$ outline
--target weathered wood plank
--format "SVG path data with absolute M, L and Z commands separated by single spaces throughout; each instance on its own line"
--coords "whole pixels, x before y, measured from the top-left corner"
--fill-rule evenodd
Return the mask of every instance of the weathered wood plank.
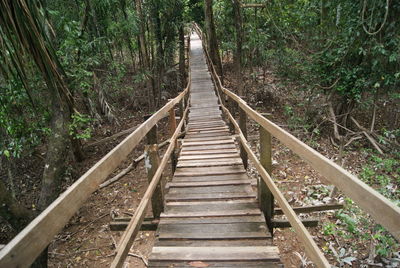
M 242 173 L 238 174 L 227 174 L 207 175 L 203 176 L 203 175 L 194 176 L 190 177 L 191 176 L 185 177 L 175 177 L 173 178 L 173 182 L 206 182 L 215 181 L 236 180 L 244 180 L 248 179 L 246 173 Z
M 150 257 L 153 260 L 171 260 L 173 261 L 178 260 L 191 261 L 195 260 L 200 261 L 232 261 L 236 260 L 240 261 L 249 260 L 253 261 L 260 260 L 279 261 L 279 250 L 275 247 L 154 247 Z
M 249 179 L 245 179 L 243 180 L 234 180 L 216 181 L 196 182 L 171 182 L 167 183 L 166 188 L 170 188 L 179 187 L 179 188 L 184 187 L 192 187 L 211 186 L 217 186 L 230 185 L 234 185 L 251 184 L 251 180 Z
M 172 268 L 170 267 L 177 268 L 191 268 L 196 267 L 193 265 L 207 265 L 207 267 L 230 268 L 236 267 L 239 268 L 247 267 L 252 268 L 282 268 L 283 266 L 280 262 L 270 261 L 253 261 L 249 262 L 241 261 L 233 262 L 229 261 L 213 262 L 215 261 L 199 262 L 200 263 L 184 261 L 183 262 L 171 261 L 161 262 L 163 261 L 149 261 L 149 267 L 160 268 Z
M 235 174 L 246 173 L 242 166 L 222 166 L 220 167 L 206 167 L 184 168 L 177 168 L 176 172 L 175 173 L 175 177 L 190 176 L 194 177 L 197 176 L 216 175 L 231 174 Z
M 257 223 L 261 223 L 265 224 L 265 219 L 261 216 L 235 216 L 231 217 L 219 217 L 197 218 L 165 218 L 161 219 L 159 223 L 160 225 L 167 224 L 209 224 L 211 223 L 216 224 L 235 223 L 250 222 Z
M 232 148 L 230 149 L 210 149 L 198 151 L 181 151 L 181 155 L 183 156 L 194 155 L 204 155 L 221 154 L 232 153 L 236 153 L 238 152 L 236 148 Z
M 202 205 L 168 205 L 165 210 L 166 213 L 189 212 L 216 212 L 225 211 L 228 213 L 232 213 L 237 210 L 241 211 L 254 209 L 258 209 L 258 204 L 254 202 L 240 203 L 236 203 L 228 201 L 222 203 L 210 203 Z
M 247 199 L 254 199 L 257 197 L 255 193 L 241 192 L 236 192 L 232 193 L 230 192 L 228 193 L 202 193 L 178 194 L 180 193 L 172 194 L 168 193 L 165 197 L 166 202 L 177 201 L 186 201 L 201 200 L 205 201 L 212 200 L 218 200 Z
M 243 239 L 221 240 L 206 240 L 208 239 L 200 240 L 178 240 L 174 239 L 157 241 L 156 244 L 158 246 L 182 246 L 203 247 L 222 246 L 226 247 L 241 246 L 241 247 L 246 246 L 268 246 L 272 245 L 271 237 L 267 237 L 262 239 Z M 247 267 L 246 265 L 242 267 Z
M 182 211 L 184 212 L 178 211 L 166 212 L 161 214 L 160 218 L 187 218 L 208 217 L 212 217 L 233 216 L 250 216 L 261 215 L 261 211 L 258 209 L 247 209 L 243 210 L 239 210 L 209 211 L 202 211 L 198 212 L 190 211 Z
M 200 160 L 215 159 L 234 158 L 239 158 L 239 154 L 237 153 L 232 153 L 226 154 L 221 153 L 217 154 L 201 155 L 199 155 L 181 156 L 177 159 L 181 161 Z
M 222 166 L 241 165 L 243 164 L 241 159 L 240 158 L 238 159 L 217 159 L 205 160 L 185 161 L 180 161 L 177 166 L 178 168 L 181 167 L 203 167 Z
M 207 145 L 224 144 L 234 144 L 234 142 L 233 138 L 230 138 L 230 139 L 206 141 L 187 141 L 183 140 L 183 146 L 187 147 L 188 146 L 202 146 Z
M 253 192 L 252 188 L 251 188 L 250 184 L 242 185 L 244 184 L 240 185 L 225 185 L 209 186 L 187 187 L 175 188 L 177 187 L 171 188 L 170 188 L 168 193 L 171 194 L 192 194 L 209 193 L 207 194 L 216 193 L 249 193 Z

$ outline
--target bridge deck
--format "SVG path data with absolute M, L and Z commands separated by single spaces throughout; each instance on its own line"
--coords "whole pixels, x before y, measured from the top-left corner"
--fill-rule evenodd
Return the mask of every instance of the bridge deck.
M 222 118 L 212 81 L 206 65 L 201 42 L 197 35 L 192 35 L 191 48 L 191 67 L 192 80 L 191 91 L 191 103 L 187 133 L 183 141 L 182 148 L 175 173 L 172 182 L 167 184 L 167 193 L 165 197 L 165 210 L 162 214 L 157 232 L 157 240 L 149 259 L 149 267 L 207 267 L 251 267 L 277 267 L 281 266 L 278 248 L 272 245 L 272 240 L 263 216 L 256 201 L 256 194 L 251 186 L 251 182 L 245 171 L 234 140 Z

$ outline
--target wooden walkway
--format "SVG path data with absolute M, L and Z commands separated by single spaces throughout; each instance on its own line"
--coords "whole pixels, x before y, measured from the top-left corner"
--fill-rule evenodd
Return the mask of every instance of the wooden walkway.
M 191 69 L 192 81 L 190 97 L 191 101 L 187 133 L 183 141 L 182 148 L 175 173 L 172 182 L 168 183 L 165 198 L 165 210 L 162 214 L 157 231 L 157 240 L 149 259 L 149 267 L 207 267 L 251 267 L 281 267 L 278 248 L 272 245 L 272 239 L 256 200 L 256 192 L 252 189 L 250 179 L 247 175 L 238 152 L 234 139 L 222 117 L 217 98 L 211 78 L 208 72 L 201 42 L 196 34 L 191 36 Z

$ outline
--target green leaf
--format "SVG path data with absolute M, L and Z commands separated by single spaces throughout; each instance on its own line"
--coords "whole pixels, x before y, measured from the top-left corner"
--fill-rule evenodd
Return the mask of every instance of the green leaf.
M 4 150 L 3 153 L 7 158 L 10 158 L 10 152 L 8 150 Z

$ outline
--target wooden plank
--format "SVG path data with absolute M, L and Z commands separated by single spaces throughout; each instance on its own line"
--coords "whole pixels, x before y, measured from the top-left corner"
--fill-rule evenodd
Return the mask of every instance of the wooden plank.
M 204 121 L 196 122 L 198 121 L 192 121 L 187 124 L 190 126 L 202 125 L 206 124 L 208 125 L 209 124 L 217 124 L 224 123 L 226 122 L 221 119 L 217 119 L 219 120 L 210 120 L 206 122 Z
M 222 166 L 241 165 L 243 164 L 241 158 L 237 159 L 231 158 L 233 159 L 224 158 L 226 159 L 215 159 L 205 160 L 185 161 L 180 161 L 177 166 L 178 167 L 203 167 Z
M 237 145 L 233 144 L 215 144 L 213 145 L 195 146 L 183 146 L 182 150 L 183 152 L 192 151 L 207 150 L 211 150 L 228 149 L 235 149 Z
M 52 203 L 26 227 L 9 243 L 0 252 L 0 267 L 28 267 L 47 246 L 51 242 L 55 235 L 59 232 L 93 192 L 97 190 L 99 185 L 104 181 L 113 170 L 121 164 L 147 133 L 159 120 L 165 117 L 169 110 L 182 100 L 188 91 L 188 87 L 174 99 L 168 103 L 134 131 L 92 167 L 73 184 Z
M 227 268 L 237 267 L 262 268 L 282 268 L 283 266 L 281 263 L 268 261 L 260 262 L 259 261 L 255 262 L 228 262 L 224 261 L 222 262 L 209 262 L 205 263 L 210 267 Z M 193 268 L 196 264 L 194 261 L 193 263 L 189 262 L 157 262 L 149 261 L 149 267 L 162 268 L 160 267 L 167 268 Z
M 205 160 L 209 159 L 210 160 L 215 159 L 234 158 L 238 158 L 239 156 L 239 154 L 235 153 L 231 153 L 229 154 L 217 154 L 201 155 L 197 155 L 181 156 L 177 159 L 180 161 L 200 160 Z
M 174 175 L 176 177 L 189 176 L 194 177 L 199 176 L 220 175 L 235 174 L 246 173 L 242 166 L 223 166 L 219 167 L 206 167 L 184 168 L 177 168 L 177 169 Z
M 201 237 L 201 234 L 221 234 L 223 238 L 224 233 L 242 233 L 248 232 L 255 233 L 259 232 L 262 237 L 266 236 L 267 228 L 265 223 L 255 222 L 240 222 L 238 223 L 226 223 L 222 224 L 208 223 L 192 223 L 168 224 L 164 224 L 159 226 L 159 231 L 160 235 L 164 233 L 164 234 L 173 233 L 198 233 L 194 235 Z M 232 234 L 227 235 L 231 238 Z
M 151 260 L 166 261 L 170 260 L 173 261 L 177 260 L 188 261 L 232 261 L 236 260 L 240 261 L 249 260 L 253 261 L 260 260 L 279 261 L 279 251 L 277 247 L 154 247 L 150 257 Z
M 213 262 L 207 261 L 206 263 L 204 262 L 199 263 L 199 265 L 207 265 L 207 267 L 230 268 L 237 267 L 244 268 L 242 267 L 257 268 L 282 268 L 283 264 L 273 261 L 253 261 L 249 262 L 243 261 L 239 261 L 233 262 L 229 261 Z M 155 261 L 149 260 L 149 267 L 166 268 L 192 268 L 196 266 L 196 262 L 178 261 L 169 261 L 165 262 L 161 261 Z
M 168 202 L 168 205 L 171 206 L 180 206 L 199 205 L 218 204 L 225 204 L 228 202 L 231 204 L 249 203 L 253 203 L 257 201 L 251 200 L 247 200 L 235 199 L 233 200 L 218 200 L 210 201 L 206 200 L 190 201 L 180 201 Z
M 224 136 L 229 135 L 229 131 L 223 130 L 225 131 L 221 131 L 209 133 L 190 133 L 192 134 L 186 133 L 188 134 L 184 137 L 186 138 L 190 138 L 188 139 L 195 138 L 214 137 L 220 136 Z
M 190 134 L 210 133 L 220 132 L 223 131 L 228 130 L 230 129 L 226 126 L 219 126 L 221 127 L 216 127 L 204 128 L 206 127 L 200 128 L 188 128 L 188 129 L 187 133 Z
M 247 174 L 246 173 L 242 173 L 240 174 L 229 174 L 209 175 L 203 176 L 183 177 L 175 177 L 173 178 L 173 182 L 207 182 L 216 181 L 235 180 L 247 180 L 248 178 Z
M 243 180 L 234 180 L 216 181 L 196 182 L 174 182 L 174 181 L 167 183 L 166 188 L 183 187 L 191 187 L 208 186 L 212 186 L 231 185 L 236 185 L 251 184 L 251 180 L 249 179 L 245 179 Z
M 166 202 L 175 201 L 186 201 L 201 200 L 205 201 L 212 200 L 221 200 L 242 199 L 254 199 L 257 197 L 255 193 L 241 192 L 235 192 L 233 193 L 201 193 L 179 194 L 180 193 L 172 194 L 168 193 L 165 197 Z
M 219 217 L 197 218 L 167 218 L 161 219 L 159 223 L 160 225 L 167 224 L 211 224 L 211 223 L 215 224 L 236 223 L 250 222 L 255 223 L 261 223 L 265 224 L 265 219 L 261 216 L 236 216 L 232 217 Z
M 226 211 L 232 214 L 236 210 L 243 211 L 245 210 L 258 209 L 258 205 L 256 202 L 238 203 L 228 201 L 221 203 L 212 203 L 208 202 L 207 204 L 195 205 L 170 205 L 166 206 L 165 213 L 189 212 L 215 212 Z
M 246 246 L 252 247 L 253 246 L 267 246 L 272 245 L 271 237 L 267 237 L 262 239 L 242 239 L 220 240 L 209 240 L 205 239 L 201 240 L 174 240 L 176 239 L 168 240 L 162 240 L 156 242 L 156 246 L 170 246 L 201 247 L 224 246 L 226 247 L 241 246 L 241 247 Z M 247 267 L 246 265 L 241 267 Z
M 393 202 L 389 200 L 372 188 L 363 182 L 357 177 L 327 158 L 272 122 L 263 117 L 249 106 L 235 94 L 224 88 L 223 92 L 236 101 L 243 110 L 254 120 L 289 148 L 303 159 L 308 162 L 311 166 L 352 199 L 363 209 L 371 215 L 376 221 L 382 225 L 398 240 L 400 240 L 400 208 Z
M 344 207 L 343 204 L 326 204 L 324 205 L 307 206 L 301 207 L 293 207 L 293 210 L 297 213 L 308 213 L 312 212 L 323 211 L 332 210 L 341 209 Z M 284 214 L 281 208 L 275 208 L 275 212 L 273 212 L 277 215 L 282 215 Z
M 224 140 L 229 139 L 233 136 L 228 135 L 230 136 L 216 136 L 206 137 L 190 138 L 185 137 L 184 141 L 189 142 L 207 141 L 218 140 Z
M 253 191 L 249 183 L 248 185 L 230 185 L 208 186 L 191 187 L 179 188 L 170 188 L 168 193 L 171 194 L 183 194 L 187 193 L 189 194 L 210 193 L 241 193 L 245 192 L 249 193 Z
M 203 116 L 198 116 L 191 118 L 192 117 L 187 117 L 189 118 L 191 122 L 208 122 L 210 120 L 222 120 L 222 114 L 217 115 Z
M 207 141 L 183 141 L 183 146 L 201 146 L 206 145 L 223 144 L 234 144 L 234 140 L 232 138 L 230 139 L 221 140 Z
M 208 217 L 213 217 L 234 216 L 252 216 L 261 215 L 261 211 L 258 209 L 247 209 L 243 210 L 238 210 L 210 211 L 203 211 L 197 212 L 189 211 L 182 211 L 184 212 L 179 211 L 165 212 L 160 215 L 160 218 L 187 218 Z
M 221 232 L 209 233 L 205 232 L 201 230 L 197 232 L 194 231 L 185 233 L 183 232 L 176 233 L 170 232 L 161 231 L 158 237 L 160 241 L 163 240 L 169 240 L 174 239 L 181 240 L 185 239 L 190 240 L 220 240 L 243 239 L 262 239 L 269 238 L 265 232 L 237 232 L 239 231 L 232 232 L 224 231 L 224 228 L 216 228 Z M 173 226 L 179 226 L 178 224 Z
M 238 152 L 236 148 L 232 149 L 213 149 L 198 151 L 181 151 L 180 155 L 184 156 L 193 155 L 208 155 L 219 154 L 232 153 L 236 153 Z

